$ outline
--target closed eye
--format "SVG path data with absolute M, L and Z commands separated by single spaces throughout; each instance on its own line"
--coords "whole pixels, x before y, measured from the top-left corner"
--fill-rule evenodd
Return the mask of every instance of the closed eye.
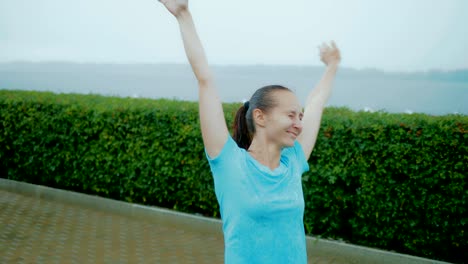
M 294 118 L 297 116 L 296 112 L 291 112 L 288 114 L 289 118 L 293 119 Z M 302 122 L 303 117 L 303 113 L 301 113 L 303 112 L 299 113 L 298 117 L 300 121 L 301 120 Z

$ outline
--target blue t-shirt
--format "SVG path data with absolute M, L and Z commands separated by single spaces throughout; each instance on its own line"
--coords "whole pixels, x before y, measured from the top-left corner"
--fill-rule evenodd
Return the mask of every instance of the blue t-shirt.
M 261 164 L 250 155 L 245 149 L 239 148 L 230 135 L 219 155 L 213 158 L 206 154 L 214 178 L 215 192 L 219 204 L 223 227 L 225 246 L 225 264 L 258 263 L 307 263 L 305 235 L 303 223 L 304 205 L 301 176 L 309 167 L 300 144 L 296 141 L 293 147 L 284 148 L 281 153 L 280 166 L 273 170 Z

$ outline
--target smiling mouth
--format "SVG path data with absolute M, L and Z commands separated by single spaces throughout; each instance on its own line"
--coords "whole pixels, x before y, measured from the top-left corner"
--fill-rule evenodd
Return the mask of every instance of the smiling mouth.
M 295 133 L 291 131 L 289 131 L 287 132 L 295 137 L 299 136 Z

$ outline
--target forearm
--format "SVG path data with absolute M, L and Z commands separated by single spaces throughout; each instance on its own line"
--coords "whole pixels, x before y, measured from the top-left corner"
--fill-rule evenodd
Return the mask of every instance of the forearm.
M 320 48 L 320 53 L 321 61 L 325 63 L 326 67 L 324 74 L 314 89 L 312 90 L 307 99 L 304 111 L 304 115 L 302 120 L 303 124 L 303 128 L 302 132 L 297 139 L 300 143 L 304 151 L 305 156 L 308 159 L 315 145 L 320 126 L 322 115 L 325 105 L 331 94 L 334 79 L 338 69 L 338 64 L 340 63 L 341 57 L 339 50 L 332 40 L 331 47 L 324 43 Z
M 319 107 L 323 108 L 331 95 L 333 83 L 338 69 L 338 64 L 331 64 L 326 67 L 325 71 L 320 80 L 315 87 L 308 96 L 306 103 L 306 107 L 310 105 L 312 106 Z
M 199 38 L 190 12 L 187 10 L 184 11 L 177 17 L 185 51 L 186 55 L 194 73 L 197 79 L 201 83 L 206 83 L 212 81 L 212 74 L 210 69 L 208 63 L 203 47 Z

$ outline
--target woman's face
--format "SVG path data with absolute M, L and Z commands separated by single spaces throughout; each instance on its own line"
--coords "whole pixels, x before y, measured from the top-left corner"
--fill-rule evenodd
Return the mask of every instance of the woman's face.
M 301 105 L 298 99 L 294 93 L 287 91 L 276 91 L 273 95 L 277 103 L 276 107 L 272 108 L 269 112 L 265 114 L 265 126 L 267 137 L 271 140 L 278 143 L 282 147 L 293 146 L 296 139 L 302 131 L 302 120 L 303 114 Z

